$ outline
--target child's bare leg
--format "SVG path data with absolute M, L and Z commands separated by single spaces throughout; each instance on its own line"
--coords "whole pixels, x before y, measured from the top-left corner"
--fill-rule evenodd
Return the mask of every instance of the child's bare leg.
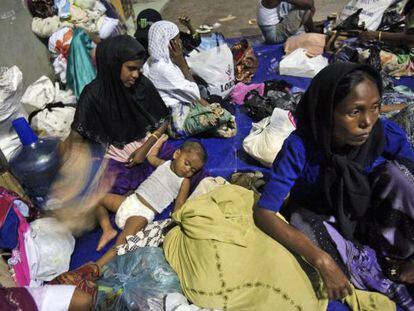
M 116 241 L 115 246 L 108 250 L 96 263 L 101 267 L 110 262 L 116 255 L 116 246 L 122 245 L 122 244 L 126 243 L 126 237 L 129 235 L 135 235 L 139 231 L 146 226 L 148 222 L 146 218 L 141 216 L 132 216 L 127 219 L 125 225 L 124 229 L 119 235 Z
M 98 220 L 100 226 L 102 230 L 102 234 L 100 238 L 97 246 L 96 251 L 100 251 L 101 249 L 105 247 L 106 244 L 116 237 L 117 233 L 117 232 L 112 226 L 110 222 L 109 215 L 107 211 L 104 206 L 100 205 L 101 206 L 98 206 L 95 213 Z
M 125 196 L 123 196 L 112 194 L 107 194 L 102 200 L 100 205 L 97 208 L 95 213 L 98 220 L 99 224 L 103 231 L 97 246 L 96 250 L 99 251 L 109 242 L 114 238 L 115 238 L 118 232 L 113 228 L 110 222 L 109 216 L 107 211 L 109 210 L 113 212 L 117 211 L 119 207 L 125 199 Z

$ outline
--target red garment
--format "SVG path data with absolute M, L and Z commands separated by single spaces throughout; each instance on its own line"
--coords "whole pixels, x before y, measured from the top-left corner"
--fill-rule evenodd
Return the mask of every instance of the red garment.
M 24 288 L 0 288 L 0 310 L 15 311 L 36 311 L 38 310 L 35 302 L 29 292 Z

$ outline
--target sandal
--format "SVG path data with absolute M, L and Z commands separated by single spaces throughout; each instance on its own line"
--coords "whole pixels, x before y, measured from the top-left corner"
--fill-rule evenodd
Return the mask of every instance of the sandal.
M 212 31 L 213 27 L 212 27 L 208 25 L 204 24 L 202 25 L 201 25 L 195 30 L 199 33 L 208 33 Z

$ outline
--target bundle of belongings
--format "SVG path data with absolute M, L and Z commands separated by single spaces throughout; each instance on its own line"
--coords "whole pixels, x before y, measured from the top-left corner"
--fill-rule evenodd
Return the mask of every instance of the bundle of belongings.
M 247 114 L 257 123 L 253 123 L 249 134 L 244 138 L 242 146 L 246 153 L 266 167 L 271 167 L 273 162 L 289 134 L 295 130 L 296 126 L 294 115 L 297 106 L 302 96 L 303 92 L 293 92 L 295 91 L 290 84 L 283 80 L 268 80 L 261 84 L 253 84 L 247 87 L 243 87 L 237 84 L 233 98 L 237 99 L 240 95 L 244 95 L 244 103 L 243 107 Z
M 10 251 L 8 262 L 15 283 L 14 286 L 41 286 L 45 281 L 49 281 L 64 272 L 68 271 L 69 267 L 70 258 L 75 246 L 75 240 L 70 231 L 60 224 L 56 219 L 49 217 L 35 219 L 40 215 L 30 202 L 21 198 L 14 193 L 10 191 L 0 187 L 0 208 L 1 249 Z

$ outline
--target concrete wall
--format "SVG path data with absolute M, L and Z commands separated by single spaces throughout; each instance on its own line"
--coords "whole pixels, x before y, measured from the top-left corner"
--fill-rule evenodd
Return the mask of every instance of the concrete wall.
M 36 80 L 42 75 L 46 75 L 53 78 L 53 69 L 50 62 L 48 50 L 44 44 L 36 37 L 31 30 L 31 25 L 32 17 L 25 4 L 25 0 L 0 0 L 0 66 L 5 66 L 9 67 L 13 65 L 17 65 L 23 73 L 23 79 L 25 87 L 29 85 Z

